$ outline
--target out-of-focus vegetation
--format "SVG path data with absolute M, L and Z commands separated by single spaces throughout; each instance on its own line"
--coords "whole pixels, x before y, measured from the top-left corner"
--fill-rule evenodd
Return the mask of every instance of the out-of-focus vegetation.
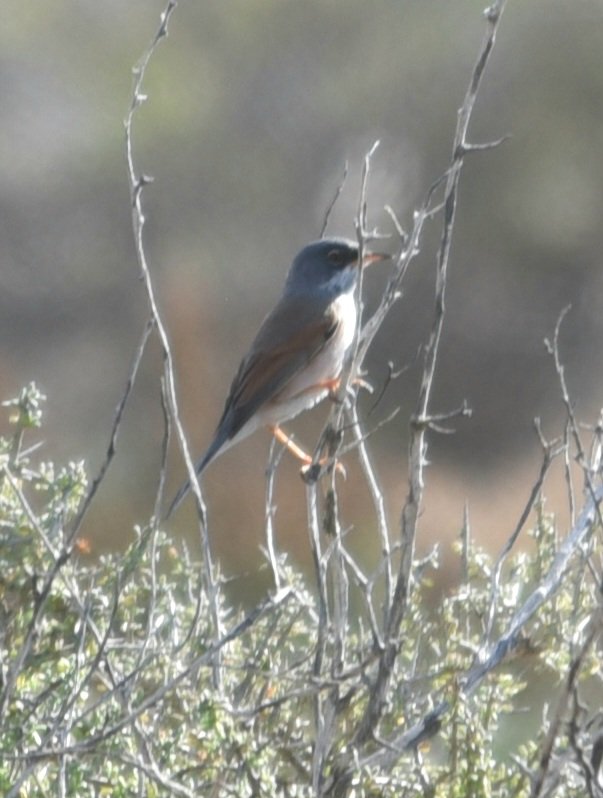
M 481 2 L 421 0 L 334 3 L 263 0 L 182 3 L 173 19 L 170 41 L 150 67 L 147 87 L 151 101 L 142 109 L 134 135 L 141 167 L 156 178 L 146 195 L 150 260 L 174 345 L 187 424 L 200 451 L 209 439 L 231 377 L 251 335 L 274 300 L 292 255 L 318 233 L 326 207 L 348 159 L 351 174 L 331 221 L 330 232 L 351 234 L 360 160 L 375 138 L 382 139 L 370 186 L 370 221 L 391 230 L 382 206 L 389 202 L 404 223 L 448 162 L 451 133 L 481 32 Z M 598 0 L 570 3 L 530 0 L 509 7 L 476 112 L 471 135 L 478 141 L 511 135 L 499 149 L 472 156 L 466 163 L 450 273 L 447 320 L 436 401 L 445 410 L 467 398 L 475 413 L 459 434 L 433 442 L 433 495 L 423 529 L 449 539 L 456 532 L 465 498 L 469 497 L 476 536 L 482 541 L 508 531 L 526 497 L 538 446 L 530 426 L 536 414 L 555 430 L 559 407 L 554 372 L 542 346 L 564 304 L 573 302 L 563 342 L 573 394 L 586 416 L 600 404 L 601 273 L 603 181 L 603 8 Z M 131 66 L 151 34 L 163 2 L 21 2 L 6 0 L 0 30 L 0 277 L 0 391 L 6 396 L 34 377 L 51 397 L 45 436 L 46 456 L 67 460 L 85 456 L 90 470 L 99 464 L 145 312 L 132 245 L 121 124 L 128 105 Z M 145 517 L 154 488 L 162 424 L 156 363 L 149 358 L 124 427 L 122 449 L 88 524 L 96 551 L 123 545 L 122 529 Z M 220 557 L 238 571 L 255 561 L 262 522 L 266 437 L 259 434 L 214 465 L 206 478 Z M 428 236 L 397 313 L 384 328 L 369 359 L 370 379 L 381 385 L 390 359 L 396 367 L 412 366 L 385 393 L 383 409 L 411 401 L 416 377 L 415 354 L 429 322 L 434 243 Z M 277 488 L 281 536 L 299 561 L 306 555 L 304 508 L 295 465 L 286 464 Z M 395 509 L 404 490 L 405 423 L 393 422 L 370 442 L 383 456 L 382 476 Z M 343 499 L 356 519 L 365 501 L 352 468 Z M 303 439 L 312 443 L 319 422 L 312 418 L 296 425 Z M 385 276 L 376 272 L 368 280 L 369 304 L 378 294 Z M 226 477 L 237 481 L 238 502 L 232 503 Z M 183 472 L 175 459 L 170 477 L 177 485 Z M 176 523 L 186 529 L 187 510 Z

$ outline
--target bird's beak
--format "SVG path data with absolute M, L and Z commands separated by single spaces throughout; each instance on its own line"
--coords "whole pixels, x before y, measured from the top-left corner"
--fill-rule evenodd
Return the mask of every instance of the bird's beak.
M 391 259 L 391 255 L 387 253 L 376 253 L 364 251 L 363 256 L 362 267 L 365 268 L 371 264 L 385 260 Z

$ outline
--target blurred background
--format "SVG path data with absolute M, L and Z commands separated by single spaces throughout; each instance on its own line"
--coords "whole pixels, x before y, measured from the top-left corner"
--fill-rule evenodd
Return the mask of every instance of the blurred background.
M 260 0 L 181 2 L 173 15 L 169 37 L 152 60 L 146 85 L 149 101 L 135 118 L 134 139 L 138 168 L 156 179 L 145 193 L 147 253 L 176 358 L 180 400 L 194 453 L 201 453 L 212 434 L 234 371 L 255 330 L 278 296 L 290 260 L 303 245 L 319 235 L 323 218 L 347 161 L 351 172 L 329 223 L 329 233 L 352 235 L 362 156 L 380 138 L 370 182 L 369 221 L 393 233 L 383 206 L 389 203 L 407 229 L 431 182 L 446 168 L 459 107 L 484 33 L 483 0 L 417 0 L 333 3 Z M 457 538 L 467 502 L 475 539 L 495 548 L 513 528 L 537 475 L 541 453 L 532 422 L 537 415 L 550 438 L 563 430 L 563 410 L 553 366 L 544 346 L 564 305 L 573 305 L 562 330 L 561 350 L 579 419 L 595 423 L 602 402 L 603 6 L 598 0 L 509 2 L 473 117 L 471 139 L 478 142 L 511 136 L 499 149 L 471 155 L 464 168 L 450 268 L 446 322 L 433 407 L 442 413 L 468 400 L 474 417 L 454 422 L 456 435 L 432 437 L 421 547 Z M 83 459 L 93 475 L 106 451 L 111 424 L 147 314 L 132 241 L 123 129 L 131 88 L 131 69 L 156 29 L 164 0 L 81 0 L 77 3 L 5 0 L 0 44 L 0 398 L 9 398 L 32 379 L 48 394 L 42 457 L 60 462 Z M 406 370 L 388 389 L 368 423 L 375 424 L 399 404 L 403 412 L 370 439 L 395 534 L 405 492 L 408 415 L 417 399 L 418 349 L 432 321 L 434 269 L 441 220 L 430 225 L 399 302 L 376 341 L 367 366 L 378 392 L 392 364 Z M 118 454 L 84 529 L 96 553 L 126 545 L 133 523 L 144 523 L 152 510 L 163 432 L 157 347 L 150 348 L 123 425 Z M 214 463 L 204 479 L 214 545 L 227 573 L 237 575 L 243 592 L 262 562 L 267 434 L 259 433 Z M 285 458 L 277 475 L 277 543 L 299 563 L 308 563 L 304 492 L 296 464 Z M 342 494 L 343 524 L 354 524 L 348 540 L 358 549 L 374 550 L 374 523 L 367 495 L 352 456 Z M 310 449 L 326 416 L 325 406 L 290 425 Z M 169 527 L 173 535 L 196 539 L 191 501 Z M 374 307 L 387 278 L 387 265 L 367 278 L 367 307 Z M 560 479 L 553 475 L 547 490 L 551 510 L 566 504 Z M 170 494 L 184 477 L 183 465 L 173 449 L 169 474 Z

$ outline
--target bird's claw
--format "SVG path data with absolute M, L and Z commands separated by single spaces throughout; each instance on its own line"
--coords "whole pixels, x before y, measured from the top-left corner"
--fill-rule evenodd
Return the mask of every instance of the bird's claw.
M 323 458 L 323 459 L 317 462 L 313 462 L 303 465 L 300 470 L 301 478 L 308 484 L 315 483 L 321 475 L 332 463 Z M 345 481 L 347 478 L 347 471 L 341 462 L 338 460 L 333 463 L 335 470 Z

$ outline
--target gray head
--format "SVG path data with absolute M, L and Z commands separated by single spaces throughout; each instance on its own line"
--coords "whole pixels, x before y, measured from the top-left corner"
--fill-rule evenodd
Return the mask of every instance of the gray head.
M 358 243 L 344 238 L 326 238 L 314 242 L 303 248 L 294 259 L 288 274 L 285 286 L 285 295 L 315 294 L 318 292 L 336 297 L 353 289 L 358 275 Z

